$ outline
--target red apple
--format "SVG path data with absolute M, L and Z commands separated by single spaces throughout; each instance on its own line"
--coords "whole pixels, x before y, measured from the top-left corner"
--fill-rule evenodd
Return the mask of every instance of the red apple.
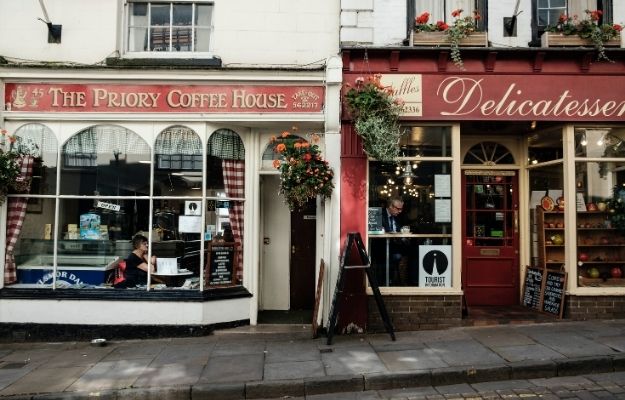
M 587 261 L 589 257 L 588 258 L 588 254 L 582 252 L 578 255 L 578 259 L 581 261 Z
M 614 278 L 621 278 L 623 274 L 621 268 L 617 267 L 613 267 L 610 271 L 611 277 Z

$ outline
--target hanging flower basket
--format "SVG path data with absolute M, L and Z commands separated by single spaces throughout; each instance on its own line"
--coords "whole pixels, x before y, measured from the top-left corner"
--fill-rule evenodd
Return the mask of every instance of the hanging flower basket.
M 285 201 L 291 211 L 304 207 L 308 201 L 320 196 L 322 200 L 331 196 L 334 187 L 333 180 L 333 172 L 328 163 L 321 156 L 317 144 L 319 137 L 315 134 L 311 135 L 312 144 L 285 131 L 279 138 L 273 137 L 271 142 L 275 144 L 274 150 L 280 155 L 280 159 L 274 160 L 273 165 L 281 174 L 280 194 L 284 195 Z
M 392 161 L 399 155 L 402 132 L 399 123 L 399 116 L 403 106 L 403 101 L 393 98 L 393 88 L 382 85 L 380 81 L 381 75 L 374 75 L 366 78 L 360 77 L 356 79 L 354 86 L 346 85 L 345 101 L 348 109 L 354 119 L 355 132 L 361 137 L 364 152 L 371 157 L 379 161 Z

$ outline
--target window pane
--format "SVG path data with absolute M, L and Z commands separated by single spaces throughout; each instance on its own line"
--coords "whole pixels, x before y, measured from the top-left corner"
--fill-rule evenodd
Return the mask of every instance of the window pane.
M 451 245 L 451 215 L 444 213 L 436 213 L 436 206 L 443 207 L 442 202 L 450 202 L 451 187 L 446 194 L 442 188 L 435 188 L 435 176 L 451 182 L 451 162 L 420 161 L 416 160 L 397 163 L 386 163 L 374 161 L 369 163 L 369 207 L 381 210 L 384 231 L 399 232 L 407 236 L 394 238 L 370 236 L 370 253 L 380 286 L 419 286 L 419 259 L 420 245 Z M 394 213 L 396 214 L 392 224 L 388 216 Z M 434 191 L 438 190 L 442 197 Z
M 577 267 L 578 285 L 583 286 L 624 286 L 622 276 L 625 271 L 625 215 L 625 159 L 620 162 L 576 162 L 576 186 L 577 206 L 576 210 L 577 250 Z
M 211 27 L 212 14 L 213 6 L 205 4 L 203 5 L 196 5 L 196 13 L 195 20 L 196 26 Z
M 625 157 L 625 145 L 623 142 L 625 139 L 625 129 L 620 128 L 587 127 L 589 128 L 576 128 L 575 133 L 576 157 L 606 158 L 621 157 Z
M 170 26 L 170 4 L 151 4 L 150 11 L 151 9 L 151 17 L 150 24 L 154 26 Z
M 34 156 L 33 171 L 29 194 L 41 195 L 46 194 L 56 194 L 57 156 L 58 146 L 56 138 L 52 131 L 44 125 L 38 124 L 28 124 L 19 128 L 15 133 L 17 140 L 16 144 L 23 153 Z
M 192 51 L 192 38 L 191 40 L 192 33 L 192 29 L 185 27 L 173 27 L 172 32 L 172 43 L 173 47 L 172 51 Z
M 154 196 L 193 196 L 201 195 L 202 183 L 202 146 L 199 136 L 189 128 L 178 126 L 174 126 L 160 133 L 156 141 L 155 149 Z
M 129 51 L 147 51 L 147 32 L 148 32 L 147 28 L 142 27 L 138 28 L 132 28 L 132 26 L 129 30 Z
M 529 169 L 530 197 L 530 220 L 532 244 L 530 249 L 532 266 L 544 268 L 545 267 L 559 269 L 564 262 L 566 243 L 562 244 L 564 237 L 564 225 L 557 225 L 563 223 L 563 212 L 555 208 L 543 213 L 543 200 L 548 196 L 550 200 L 544 204 L 554 204 L 563 193 L 563 164 L 559 164 Z
M 170 28 L 151 28 L 150 33 L 150 37 L 151 41 L 150 50 L 155 51 L 169 51 L 170 41 Z
M 530 135 L 527 140 L 528 144 L 528 158 L 527 162 L 530 166 L 544 162 L 562 159 L 563 155 L 563 149 L 562 132 L 560 127 L 559 127 Z
M 133 132 L 121 127 L 106 125 L 99 125 L 87 129 L 75 135 L 63 146 L 61 155 L 63 164 L 61 170 L 61 194 L 70 195 L 91 195 L 124 196 L 149 195 L 150 175 L 150 150 L 147 144 L 143 139 Z
M 233 198 L 239 198 L 244 197 L 245 161 L 245 149 L 242 140 L 236 132 L 226 129 L 222 129 L 213 133 L 209 139 L 207 149 L 207 177 L 206 181 L 207 189 L 206 196 L 213 197 L 221 197 L 225 196 Z
M 178 199 L 154 200 L 153 208 L 154 212 L 152 242 L 152 255 L 156 256 L 156 269 L 152 277 L 152 283 L 155 289 L 199 289 L 199 276 L 201 268 L 200 259 L 200 249 L 202 230 L 202 215 L 201 198 L 182 200 Z
M 17 272 L 17 284 L 9 287 L 28 287 L 32 285 L 43 288 L 45 284 L 51 283 L 53 259 L 54 219 L 55 199 L 26 199 L 14 198 L 8 200 L 10 206 L 20 202 L 27 203 L 27 210 L 19 236 L 14 227 L 7 225 L 7 239 L 14 238 L 16 244 L 13 251 Z
M 244 203 L 240 201 L 207 199 L 205 245 L 206 253 L 205 258 L 206 262 L 204 271 L 205 289 L 209 290 L 217 287 L 241 285 L 243 281 L 243 246 L 244 220 L 243 209 Z
M 177 25 L 180 26 L 184 25 L 188 26 L 192 25 L 192 4 L 173 4 L 173 25 Z
M 429 156 L 434 157 L 451 157 L 451 127 L 435 127 L 409 126 L 405 128 L 405 134 L 400 141 L 401 148 L 400 156 L 408 157 Z
M 195 45 L 195 51 L 200 52 L 206 52 L 210 51 L 210 35 L 211 31 L 210 28 L 196 28 Z

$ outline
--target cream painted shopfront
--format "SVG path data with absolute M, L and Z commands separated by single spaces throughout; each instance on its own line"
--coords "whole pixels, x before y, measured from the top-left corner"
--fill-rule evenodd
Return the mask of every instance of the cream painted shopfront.
M 143 73 L 138 80 L 131 71 L 112 79 L 105 73 L 90 72 L 80 79 L 56 80 L 43 73 L 36 79 L 22 77 L 3 81 L 5 104 L 1 126 L 17 138 L 16 144 L 30 150 L 26 174 L 32 180 L 30 191 L 10 195 L 1 209 L 4 269 L 0 314 L 3 323 L 16 324 L 130 325 L 155 326 L 205 326 L 213 324 L 249 322 L 255 325 L 258 309 L 290 309 L 289 299 L 275 300 L 276 293 L 290 292 L 290 281 L 274 282 L 275 275 L 289 276 L 290 240 L 265 240 L 267 225 L 287 227 L 294 222 L 275 188 L 280 179 L 271 164 L 276 155 L 270 142 L 271 136 L 294 127 L 305 141 L 311 133 L 321 134 L 321 151 L 337 142 L 339 134 L 326 131 L 329 127 L 338 125 L 338 112 L 333 123 L 328 122 L 327 101 L 327 95 L 339 89 L 325 82 L 325 70 L 273 73 L 220 73 L 219 77 L 200 78 L 193 74 L 172 77 L 164 73 Z M 157 255 L 157 271 L 149 276 L 148 285 L 124 289 L 112 289 L 122 261 L 133 250 L 130 239 L 139 232 L 149 238 L 149 255 Z M 332 208 L 332 199 L 309 208 L 314 247 L 310 250 L 311 282 L 315 282 L 317 261 L 331 248 L 323 242 L 335 236 L 326 220 L 326 211 Z

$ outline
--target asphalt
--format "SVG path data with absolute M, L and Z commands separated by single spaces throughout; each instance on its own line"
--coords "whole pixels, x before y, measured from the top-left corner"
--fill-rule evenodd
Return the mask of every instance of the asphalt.
M 594 321 L 466 327 L 428 331 L 398 332 L 395 342 L 387 334 L 335 335 L 331 346 L 323 336 L 312 340 L 310 326 L 264 325 L 215 331 L 212 336 L 107 342 L 105 346 L 97 347 L 88 342 L 38 343 L 18 343 L 0 344 L 0 397 L 20 399 L 154 399 L 195 400 L 248 399 L 288 397 L 310 398 L 320 394 L 379 390 L 523 379 L 545 378 L 609 372 L 625 370 L 625 320 L 600 320 Z

